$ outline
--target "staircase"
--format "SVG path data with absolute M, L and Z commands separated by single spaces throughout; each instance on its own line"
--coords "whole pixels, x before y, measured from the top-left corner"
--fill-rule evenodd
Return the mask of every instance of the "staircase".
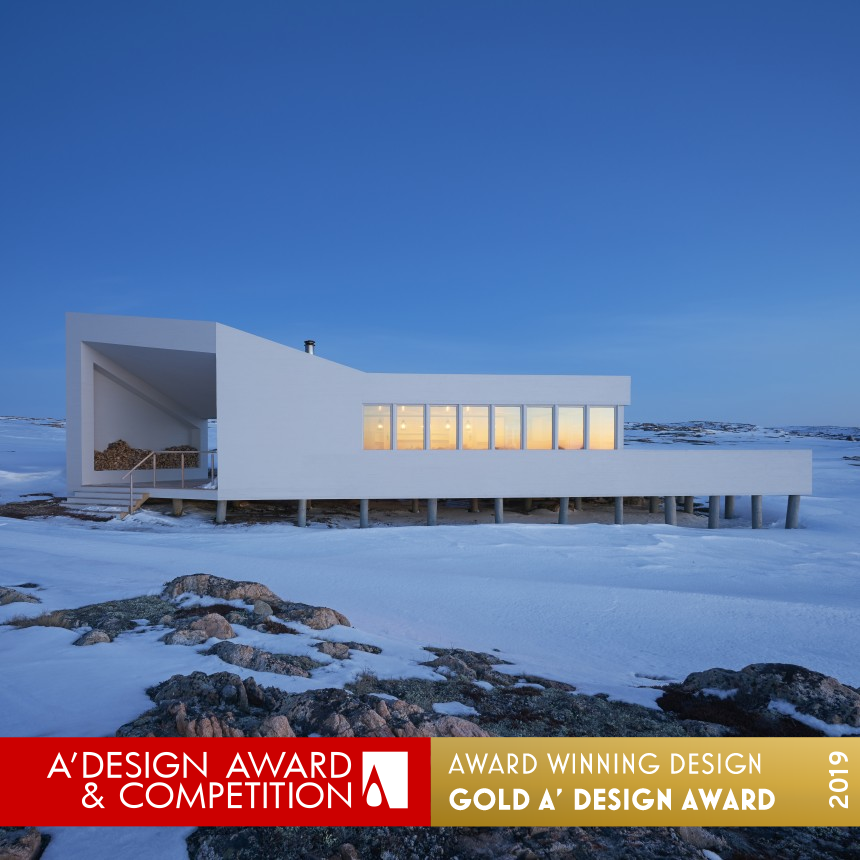
M 64 507 L 76 509 L 98 509 L 103 512 L 118 515 L 122 518 L 135 511 L 149 498 L 149 493 L 135 490 L 133 498 L 132 510 L 129 512 L 129 502 L 130 498 L 129 489 L 124 487 L 92 487 L 76 491 L 65 501 L 61 503 Z

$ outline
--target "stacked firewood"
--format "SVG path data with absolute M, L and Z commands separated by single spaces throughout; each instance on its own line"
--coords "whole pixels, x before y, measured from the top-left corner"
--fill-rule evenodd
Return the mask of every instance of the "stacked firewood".
M 103 451 L 94 451 L 94 467 L 96 471 L 111 470 L 119 470 L 126 471 L 133 468 L 150 453 L 151 449 L 136 449 L 121 439 L 110 443 Z M 163 450 L 171 452 L 190 452 L 185 455 L 184 462 L 186 468 L 196 468 L 199 463 L 199 455 L 198 450 L 189 445 L 169 446 Z M 157 468 L 179 469 L 181 465 L 181 458 L 179 453 L 162 453 L 157 455 Z M 145 464 L 145 468 L 152 469 L 151 461 Z

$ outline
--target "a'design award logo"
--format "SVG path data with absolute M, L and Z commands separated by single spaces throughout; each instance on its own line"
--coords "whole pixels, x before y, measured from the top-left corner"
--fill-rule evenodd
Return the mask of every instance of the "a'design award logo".
M 404 751 L 363 751 L 362 756 L 362 797 L 368 806 L 392 809 L 406 809 L 408 805 L 408 753 Z

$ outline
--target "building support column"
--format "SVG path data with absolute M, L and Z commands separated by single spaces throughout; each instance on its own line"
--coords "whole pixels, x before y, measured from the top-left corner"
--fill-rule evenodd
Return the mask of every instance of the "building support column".
M 437 525 L 437 506 L 438 500 L 434 498 L 430 499 L 427 499 L 427 526 L 433 526 Z
M 574 510 L 581 512 L 583 509 L 583 501 L 582 497 L 574 497 Z
M 369 528 L 369 499 L 359 499 L 359 528 Z
M 412 514 L 416 514 L 420 513 L 420 499 L 412 499 Z
M 623 525 L 624 518 L 623 517 L 623 497 L 619 496 L 614 498 L 614 521 L 616 525 Z
M 183 512 L 184 504 L 184 499 L 174 498 L 172 501 L 172 512 L 174 517 L 181 517 Z
M 559 501 L 558 522 L 561 526 L 569 523 L 569 497 L 561 497 Z
M 670 525 L 677 525 L 676 504 L 676 496 L 664 496 L 664 516 L 665 524 Z
M 795 529 L 799 527 L 800 495 L 790 495 L 788 498 L 785 527 L 787 529 Z
M 709 496 L 708 529 L 718 529 L 720 526 L 720 496 Z
M 504 498 L 494 498 L 494 513 L 495 523 L 500 524 L 504 522 Z
M 724 517 L 726 520 L 735 518 L 735 495 L 725 495 L 724 512 Z
M 297 509 L 296 526 L 300 528 L 304 528 L 307 526 L 307 522 L 308 500 L 304 499 L 299 499 L 297 503 Z
M 762 501 L 762 495 L 753 495 L 751 498 L 751 527 L 754 529 L 761 529 L 763 526 Z
M 694 514 L 694 504 L 695 496 L 684 496 L 684 512 L 687 514 Z
M 656 496 L 649 496 L 649 514 L 655 514 L 659 513 L 659 501 L 660 497 Z
M 226 500 L 218 500 L 216 503 L 216 516 L 215 520 L 216 524 L 223 524 L 226 522 L 227 502 Z
M 523 502 L 523 510 L 524 514 L 528 514 L 532 511 L 533 498 L 526 498 Z
M 479 499 L 473 497 L 470 501 L 469 513 L 480 513 Z

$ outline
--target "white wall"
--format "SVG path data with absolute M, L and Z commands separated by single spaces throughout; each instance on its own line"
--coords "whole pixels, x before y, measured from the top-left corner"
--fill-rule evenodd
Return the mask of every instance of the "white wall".
M 219 493 L 220 498 L 403 498 L 655 495 L 779 494 L 811 492 L 811 461 L 805 452 L 681 451 L 363 451 L 363 403 L 628 404 L 629 377 L 403 375 L 364 373 L 218 325 Z

